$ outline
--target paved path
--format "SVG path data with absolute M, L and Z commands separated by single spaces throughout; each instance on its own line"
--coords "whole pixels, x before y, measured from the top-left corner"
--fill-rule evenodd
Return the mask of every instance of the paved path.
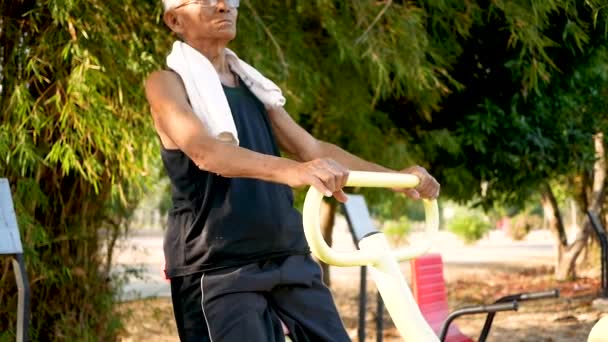
M 470 246 L 465 245 L 451 233 L 445 232 L 439 233 L 431 252 L 441 252 L 446 266 L 446 276 L 449 280 L 451 269 L 473 269 L 479 267 L 498 267 L 544 265 L 552 265 L 555 253 L 554 239 L 548 231 L 533 231 L 522 241 L 513 242 L 500 231 L 493 231 L 486 237 L 474 245 Z M 163 259 L 162 244 L 162 232 L 138 232 L 125 241 L 124 245 L 116 253 L 114 271 L 119 272 L 129 269 L 139 270 L 139 274 L 127 275 L 128 282 L 124 285 L 120 300 L 128 300 L 140 298 L 170 296 L 169 284 L 161 277 L 161 267 Z M 352 250 L 354 247 L 344 218 L 338 217 L 334 234 L 334 247 L 338 250 Z M 357 284 L 358 268 L 331 268 L 332 280 Z M 409 241 L 414 244 L 421 234 L 413 234 Z M 404 263 L 404 273 L 407 274 L 408 263 Z

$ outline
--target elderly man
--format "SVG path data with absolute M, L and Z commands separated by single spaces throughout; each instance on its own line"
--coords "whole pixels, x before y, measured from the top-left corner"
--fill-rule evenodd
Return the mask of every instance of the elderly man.
M 311 258 L 303 233 L 301 217 L 293 207 L 291 187 L 314 186 L 323 193 L 340 201 L 347 200 L 342 190 L 350 170 L 391 171 L 358 158 L 331 144 L 317 140 L 296 124 L 282 106 L 284 99 L 276 86 L 225 47 L 235 36 L 239 0 L 164 0 L 166 25 L 180 37 L 167 60 L 169 70 L 155 72 L 148 77 L 145 87 L 155 126 L 161 142 L 161 156 L 172 185 L 173 207 L 170 213 L 164 247 L 167 275 L 170 279 L 174 312 L 181 341 L 283 341 L 286 331 L 294 341 L 349 341 L 329 291 L 322 283 L 320 268 Z M 435 198 L 439 192 L 439 184 L 420 166 L 405 170 L 421 177 L 420 187 L 407 193 L 412 198 Z M 281 158 L 279 148 L 291 155 L 293 159 Z

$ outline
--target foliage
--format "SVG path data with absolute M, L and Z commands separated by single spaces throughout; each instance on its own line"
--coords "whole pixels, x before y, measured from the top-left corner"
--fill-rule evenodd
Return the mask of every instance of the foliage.
M 383 225 L 382 231 L 392 243 L 395 246 L 399 246 L 403 244 L 406 240 L 407 236 L 410 232 L 412 228 L 412 224 L 407 216 L 402 216 L 397 219 L 385 221 Z
M 12 0 L 0 2 L 0 114 L 2 118 L 0 129 L 0 174 L 10 180 L 23 241 L 32 291 L 32 340 L 76 340 L 80 341 L 111 340 L 119 324 L 111 314 L 113 297 L 112 284 L 103 261 L 102 247 L 107 239 L 110 244 L 125 233 L 126 222 L 145 188 L 157 146 L 148 118 L 142 90 L 142 81 L 145 74 L 159 67 L 158 60 L 151 57 L 164 54 L 167 38 L 158 21 L 159 6 L 148 1 L 83 1 L 77 0 L 29 1 Z M 14 332 L 16 295 L 11 275 L 5 272 L 0 280 L 0 331 L 9 336 Z M 8 260 L 2 260 L 2 269 L 6 269 Z
M 367 201 L 374 204 L 370 210 L 373 215 L 379 218 L 390 220 L 397 220 L 401 217 L 407 217 L 408 220 L 415 221 L 425 221 L 425 213 L 424 208 L 421 202 L 415 201 L 404 195 L 387 190 L 383 190 L 379 191 L 374 189 L 368 189 L 363 191 Z
M 510 21 L 505 13 L 497 12 L 483 24 L 473 28 L 475 40 L 469 43 L 452 75 L 466 87 L 446 97 L 442 110 L 433 114 L 433 123 L 428 123 L 421 119 L 410 119 L 399 126 L 414 126 L 413 141 L 421 150 L 444 185 L 443 189 L 450 197 L 464 201 L 474 198 L 482 201 L 487 208 L 495 201 L 514 203 L 526 201 L 546 179 L 584 169 L 589 170 L 593 160 L 592 136 L 599 130 L 606 130 L 606 71 L 605 49 L 601 44 L 606 40 L 591 30 L 579 32 L 581 36 L 575 40 L 569 33 L 571 24 L 566 11 L 556 10 L 540 33 L 554 42 L 546 54 L 552 62 L 537 70 L 552 70 L 550 77 L 532 76 L 515 50 L 518 45 L 510 46 L 510 41 L 520 41 L 513 32 L 506 32 L 501 28 Z M 580 25 L 584 28 L 591 27 L 590 13 L 581 7 L 578 18 L 587 23 Z M 384 104 L 389 108 L 397 106 L 401 101 L 395 99 Z M 526 83 L 538 77 L 543 82 Z M 487 191 L 482 190 L 481 183 L 487 184 Z M 579 40 L 587 42 L 581 46 L 577 44 Z
M 475 242 L 482 238 L 486 233 L 490 231 L 492 227 L 491 225 L 484 216 L 477 212 L 472 212 L 468 211 L 457 214 L 448 224 L 448 229 L 455 234 L 464 240 L 465 243 L 470 244 Z
M 543 223 L 543 218 L 539 216 L 524 212 L 517 215 L 512 218 L 507 230 L 507 234 L 514 240 L 523 240 L 528 234 L 532 230 L 541 228 Z
M 549 177 L 590 165 L 592 153 L 591 136 L 602 124 L 598 118 L 605 115 L 604 81 L 598 82 L 596 72 L 605 68 L 604 51 L 608 13 L 605 1 L 498 1 L 488 2 L 436 1 L 401 1 L 367 2 L 318 0 L 314 1 L 246 2 L 240 11 L 240 34 L 232 47 L 287 89 L 289 110 L 302 125 L 318 137 L 334 142 L 352 152 L 394 168 L 399 168 L 415 162 L 429 168 L 442 182 L 444 195 L 465 202 L 473 198 L 490 207 L 493 201 L 522 202 L 535 192 L 538 184 Z M 385 213 L 384 209 L 395 197 L 371 194 L 374 213 Z M 583 115 L 575 115 L 582 105 L 596 104 Z M 482 193 L 481 182 L 488 183 L 488 193 Z

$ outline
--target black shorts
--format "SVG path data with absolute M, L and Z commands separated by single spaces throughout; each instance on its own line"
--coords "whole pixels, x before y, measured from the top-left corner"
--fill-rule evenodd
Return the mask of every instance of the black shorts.
M 223 342 L 259 341 L 263 342 L 284 341 L 281 323 L 282 320 L 289 329 L 291 338 L 294 342 L 309 341 L 350 341 L 338 313 L 329 289 L 322 283 L 320 268 L 309 255 L 297 255 L 272 259 L 257 263 L 171 279 L 172 298 L 176 322 L 181 341 L 194 342 L 204 341 Z

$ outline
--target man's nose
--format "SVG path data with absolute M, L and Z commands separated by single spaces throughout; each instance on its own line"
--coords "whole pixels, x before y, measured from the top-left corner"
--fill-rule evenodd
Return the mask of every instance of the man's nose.
M 231 10 L 230 6 L 227 4 L 225 0 L 219 0 L 216 6 L 217 10 L 221 13 L 230 12 Z

